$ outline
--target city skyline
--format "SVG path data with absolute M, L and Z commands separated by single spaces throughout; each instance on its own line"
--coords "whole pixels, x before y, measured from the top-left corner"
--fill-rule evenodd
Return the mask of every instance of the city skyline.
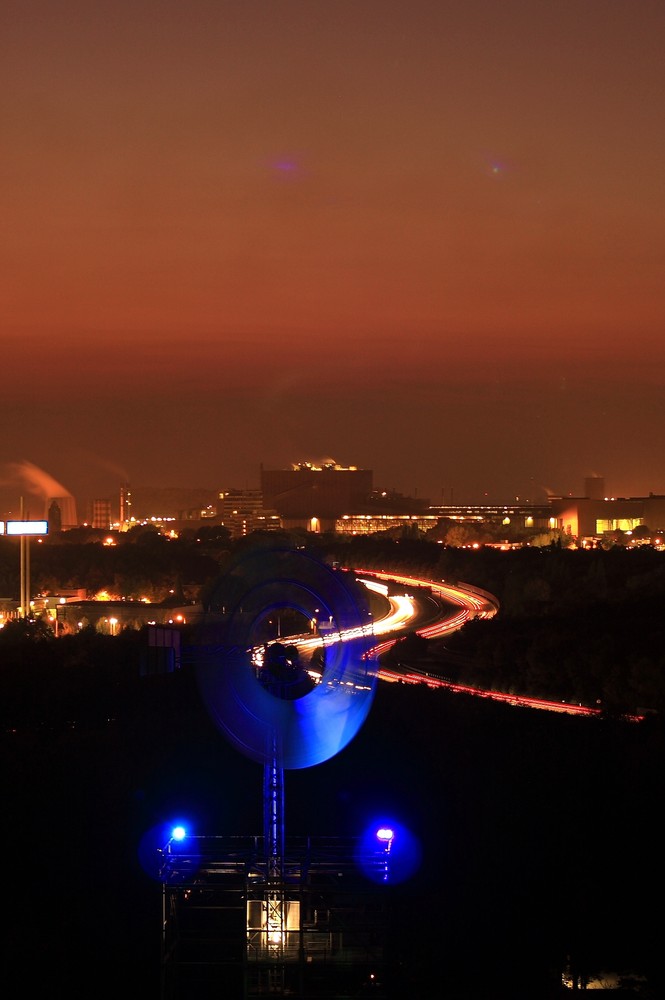
M 299 465 L 307 464 L 326 477 L 335 473 L 327 473 L 316 463 L 291 463 L 287 469 L 269 470 L 259 465 L 256 482 L 240 487 L 228 483 L 214 489 L 204 487 L 133 484 L 127 480 L 116 481 L 112 489 L 104 495 L 99 492 L 91 497 L 77 496 L 45 470 L 29 462 L 0 465 L 0 520 L 51 518 L 51 504 L 58 504 L 58 523 L 67 528 L 95 521 L 94 507 L 107 509 L 111 521 L 125 521 L 136 515 L 140 520 L 149 517 L 191 517 L 197 508 L 203 517 L 219 515 L 223 508 L 225 494 L 242 493 L 262 495 L 262 480 L 264 471 L 269 475 L 294 473 Z M 459 497 L 452 489 L 437 497 L 423 497 L 417 490 L 410 494 L 389 488 L 379 482 L 373 469 L 359 470 L 357 466 L 344 467 L 335 462 L 335 470 L 369 475 L 373 494 L 385 494 L 389 498 L 421 507 L 425 502 L 433 509 L 449 506 L 546 507 L 550 499 L 565 497 L 620 500 L 650 497 L 657 499 L 662 495 L 650 489 L 641 495 L 634 490 L 623 497 L 611 491 L 603 476 L 595 474 L 585 478 L 578 488 L 560 492 L 550 491 L 542 496 L 513 495 L 503 498 L 486 493 L 483 497 Z M 345 513 L 367 513 L 357 501 L 345 505 Z M 318 511 L 315 488 L 306 506 Z M 316 485 L 306 486 L 303 480 L 303 488 L 309 491 Z M 333 460 L 327 457 L 327 464 L 333 464 Z M 211 513 L 202 514 L 207 507 Z
M 5 234 L 0 272 L 1 508 L 19 502 L 14 470 L 28 463 L 55 479 L 82 504 L 116 493 L 117 485 L 252 489 L 260 466 L 277 469 L 324 457 L 374 470 L 377 486 L 436 500 L 508 502 L 578 491 L 586 476 L 602 475 L 615 496 L 665 493 L 665 473 L 656 447 L 665 427 L 665 296 L 662 288 L 665 200 L 662 190 L 665 8 L 659 0 L 570 3 L 424 0 L 304 3 L 299 0 L 193 0 L 189 5 L 136 3 L 31 0 L 7 17 L 0 42 L 6 166 L 0 185 Z

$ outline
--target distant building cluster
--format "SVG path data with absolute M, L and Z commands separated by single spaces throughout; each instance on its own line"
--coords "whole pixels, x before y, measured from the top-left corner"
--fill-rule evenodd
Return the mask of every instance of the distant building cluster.
M 448 544 L 468 544 L 457 539 L 478 536 L 474 529 L 489 528 L 482 543 L 470 542 L 470 548 L 488 544 L 503 548 L 516 548 L 541 536 L 534 544 L 547 544 L 547 538 L 587 548 L 622 537 L 624 544 L 651 544 L 665 549 L 665 496 L 652 494 L 644 497 L 617 498 L 605 495 L 604 479 L 595 476 L 585 481 L 583 496 L 550 496 L 545 504 L 433 504 L 428 500 L 374 488 L 372 471 L 330 464 L 316 465 L 300 463 L 287 470 L 260 470 L 260 489 L 227 489 L 215 494 L 198 490 L 156 490 L 134 493 L 127 482 L 120 484 L 116 519 L 111 498 L 94 500 L 90 528 L 110 532 L 104 544 L 116 545 L 115 532 L 149 524 L 170 538 L 205 527 L 225 529 L 234 540 L 254 532 L 298 529 L 316 533 L 333 532 L 343 535 L 367 535 L 386 531 L 404 538 L 430 536 Z M 40 599 L 39 612 L 63 627 L 81 628 L 88 623 L 113 634 L 119 623 L 131 621 L 169 626 L 192 616 L 192 608 L 162 608 L 156 621 L 154 608 L 141 602 L 132 609 L 125 602 L 115 605 L 107 594 L 87 601 L 83 593 L 69 593 Z M 67 497 L 52 497 L 46 503 L 47 521 L 0 521 L 0 534 L 17 534 L 11 529 L 19 525 L 41 525 L 40 531 L 27 533 L 53 534 L 71 528 L 72 506 Z M 0 627 L 32 602 L 29 598 L 29 547 L 22 537 L 21 562 L 21 601 L 0 598 Z
M 546 503 L 484 504 L 434 504 L 426 499 L 375 488 L 373 471 L 327 461 L 319 464 L 299 462 L 286 469 L 260 469 L 258 488 L 229 488 L 218 492 L 201 490 L 132 490 L 128 482 L 121 483 L 117 502 L 108 497 L 93 500 L 89 525 L 95 529 L 124 531 L 138 524 L 151 524 L 171 537 L 206 526 L 221 525 L 236 539 L 257 531 L 300 529 L 317 533 L 364 534 L 401 529 L 423 534 L 438 526 L 443 519 L 465 525 L 484 524 L 545 532 L 557 532 L 575 541 L 599 539 L 611 532 L 628 533 L 648 528 L 655 534 L 665 530 L 665 496 L 650 494 L 645 497 L 618 498 L 606 495 L 604 478 L 596 476 L 586 478 L 581 496 L 550 496 Z M 47 502 L 49 533 L 73 527 L 75 504 L 72 498 L 54 497 Z

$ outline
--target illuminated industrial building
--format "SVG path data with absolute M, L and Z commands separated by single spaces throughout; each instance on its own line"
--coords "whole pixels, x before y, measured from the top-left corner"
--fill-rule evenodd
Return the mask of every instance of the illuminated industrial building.
M 319 465 L 304 462 L 295 465 L 289 470 L 260 470 L 261 486 L 265 507 L 275 509 L 280 516 L 283 526 L 287 528 L 301 527 L 314 531 L 332 531 L 338 518 L 355 510 L 363 510 L 373 489 L 373 474 L 371 470 L 361 470 L 354 467 L 343 467 L 332 462 Z
M 255 531 L 264 531 L 275 530 L 281 527 L 281 520 L 276 511 L 265 508 L 263 493 L 261 489 L 231 489 L 219 493 L 219 513 L 222 523 L 230 532 L 232 538 L 239 538 Z
M 443 518 L 462 523 L 491 524 L 530 529 L 551 530 L 557 527 L 550 504 L 521 504 L 517 502 L 513 504 L 474 505 L 470 504 L 443 504 L 430 506 L 429 511 L 436 521 Z
M 608 533 L 617 532 L 630 533 L 640 527 L 648 528 L 654 537 L 665 529 L 665 496 L 652 494 L 645 497 L 621 497 L 609 496 L 606 491 L 604 477 L 594 476 L 584 479 L 584 492 L 582 496 L 549 496 L 550 523 L 552 527 L 559 530 L 572 539 L 583 540 L 599 539 Z
M 469 524 L 505 526 L 507 530 L 542 532 L 559 531 L 573 540 L 598 539 L 612 532 L 630 532 L 647 526 L 653 536 L 665 533 L 665 496 L 651 493 L 642 497 L 608 497 L 602 476 L 586 477 L 582 495 L 553 495 L 541 503 L 522 502 L 491 504 L 431 503 L 425 499 L 374 488 L 372 470 L 344 467 L 330 461 L 319 464 L 302 462 L 281 470 L 260 470 L 260 489 L 227 489 L 214 494 L 198 490 L 144 490 L 140 517 L 128 482 L 121 483 L 119 498 L 120 530 L 139 524 L 151 524 L 172 537 L 205 525 L 220 524 L 227 528 L 234 539 L 259 531 L 304 529 L 313 532 L 332 532 L 340 534 L 370 534 L 385 531 L 426 534 L 443 520 Z M 98 499 L 93 501 L 91 526 L 105 530 L 113 526 L 110 500 Z M 48 502 L 57 505 L 63 531 L 73 527 L 76 507 L 73 497 L 58 497 Z M 154 505 L 160 509 L 146 513 Z M 191 501 L 186 510 L 182 503 Z
M 109 530 L 112 524 L 111 503 L 110 499 L 96 499 L 92 501 L 92 509 L 91 526 L 96 529 Z
M 612 498 L 595 499 L 588 497 L 550 497 L 550 509 L 555 526 L 571 537 L 583 539 L 600 538 L 607 532 L 630 532 L 641 526 L 647 526 L 652 533 L 663 533 L 665 529 L 665 496 L 650 494 L 646 497 Z
M 275 508 L 285 529 L 300 528 L 315 532 L 365 533 L 371 530 L 386 530 L 414 517 L 423 518 L 423 527 L 431 516 L 427 508 L 428 501 L 404 496 L 393 491 L 374 490 L 372 470 L 341 466 L 331 461 L 318 465 L 307 462 L 294 464 L 290 470 L 261 470 L 261 484 L 265 507 Z
M 347 514 L 336 520 L 334 530 L 337 534 L 371 534 L 383 531 L 397 530 L 407 534 L 416 531 L 425 533 L 438 525 L 439 517 L 435 515 L 397 514 L 393 515 L 387 514 Z

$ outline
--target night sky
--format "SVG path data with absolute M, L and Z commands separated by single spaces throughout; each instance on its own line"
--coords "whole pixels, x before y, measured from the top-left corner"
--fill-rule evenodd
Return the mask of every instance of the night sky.
M 189 0 L 57 0 L 6 2 L 0 14 L 0 113 L 2 117 L 0 316 L 0 512 L 13 508 L 30 484 L 26 462 L 80 502 L 117 494 L 119 484 L 215 489 L 259 487 L 259 470 L 324 458 L 373 470 L 376 486 L 445 501 L 544 500 L 548 492 L 581 494 L 585 476 L 601 475 L 613 496 L 665 492 L 660 443 L 665 426 L 664 221 L 665 7 L 661 0 L 467 0 Z

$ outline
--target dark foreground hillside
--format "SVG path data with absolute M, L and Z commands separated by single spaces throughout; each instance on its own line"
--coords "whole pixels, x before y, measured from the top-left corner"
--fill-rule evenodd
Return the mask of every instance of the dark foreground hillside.
M 661 795 L 664 758 L 663 731 L 658 719 L 636 724 L 544 713 L 403 685 L 380 685 L 370 716 L 353 742 L 330 762 L 286 775 L 287 834 L 355 834 L 374 809 L 393 810 L 421 841 L 424 863 L 409 883 L 392 890 L 392 993 L 396 998 L 463 997 L 553 997 L 567 958 L 590 972 L 600 968 L 647 975 L 655 995 L 663 995 L 659 907 L 663 886 Z M 160 990 L 160 888 L 142 869 L 139 858 L 143 834 L 172 816 L 193 815 L 198 833 L 261 834 L 261 767 L 242 756 L 218 733 L 200 703 L 193 678 L 184 671 L 176 675 L 127 681 L 116 718 L 73 725 L 17 725 L 2 736 L 5 924 L 1 981 L 7 995 L 110 997 L 130 993 L 157 1000 Z

